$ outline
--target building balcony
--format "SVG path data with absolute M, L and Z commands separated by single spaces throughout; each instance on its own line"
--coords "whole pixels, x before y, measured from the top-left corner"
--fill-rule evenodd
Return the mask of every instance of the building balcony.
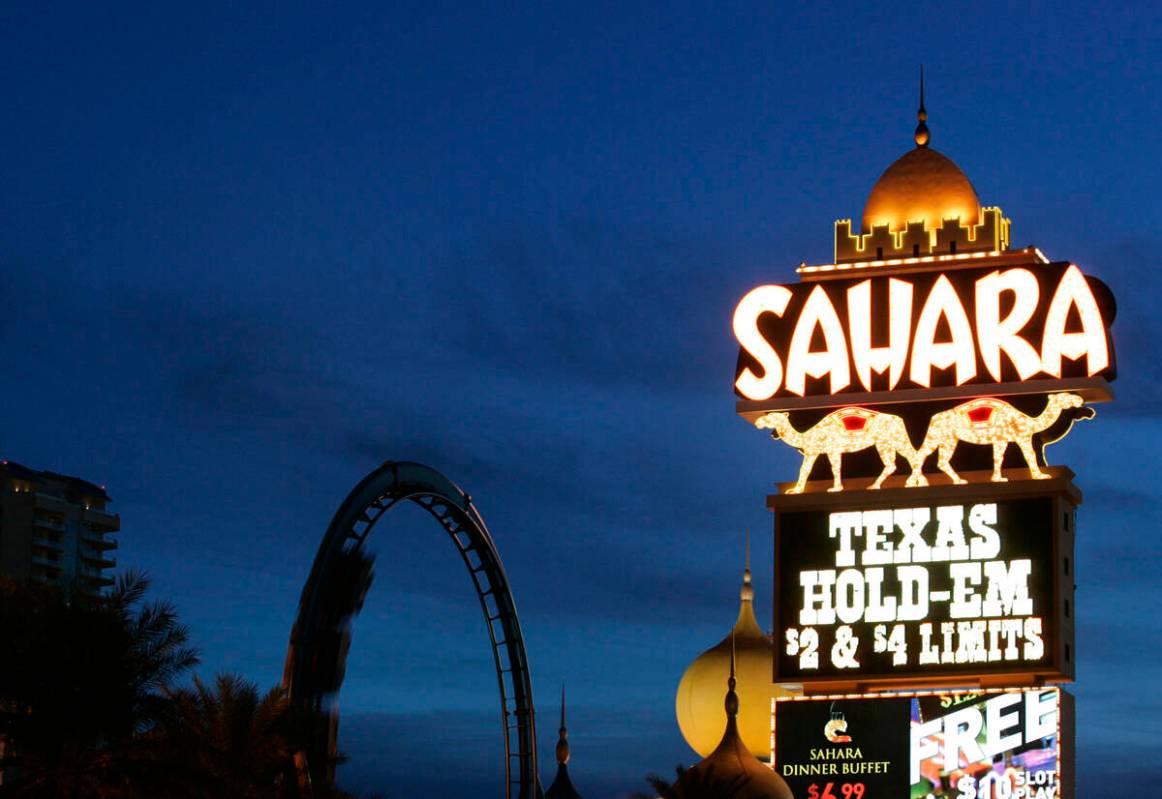
M 38 552 L 34 550 L 30 556 L 30 561 L 35 564 L 43 566 L 52 569 L 60 569 L 61 565 L 60 560 L 60 555 L 56 553 L 42 552 Z
M 116 565 L 116 559 L 108 558 L 99 553 L 93 553 L 82 551 L 81 556 L 82 560 L 87 564 L 102 570 L 107 569 L 113 569 Z
M 82 586 L 91 589 L 97 589 L 112 586 L 115 584 L 114 578 L 102 575 L 82 574 L 79 577 Z
M 65 525 L 63 520 L 48 516 L 36 515 L 33 520 L 33 526 L 56 531 L 65 531 Z
M 105 538 L 103 533 L 92 531 L 93 530 L 83 529 L 81 537 L 83 542 L 93 548 L 105 551 L 115 549 L 119 546 L 116 540 Z
M 62 571 L 59 564 L 50 564 L 34 563 L 30 573 L 30 577 L 41 582 L 53 584 L 59 584 L 62 577 Z
M 66 513 L 70 505 L 65 500 L 59 497 L 37 491 L 34 495 L 34 501 L 35 507 L 60 513 Z
M 119 515 L 105 512 L 105 511 L 93 509 L 84 509 L 81 514 L 81 519 L 92 528 L 96 530 L 111 531 L 116 531 L 120 529 L 120 522 Z
M 32 543 L 34 547 L 39 547 L 56 551 L 63 551 L 63 545 L 59 536 L 52 536 L 37 533 L 33 536 Z

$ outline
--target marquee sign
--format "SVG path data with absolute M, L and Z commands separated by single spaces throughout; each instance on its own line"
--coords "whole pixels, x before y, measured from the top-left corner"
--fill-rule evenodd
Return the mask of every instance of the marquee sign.
M 923 494 L 895 488 L 838 502 L 826 495 L 775 495 L 767 501 L 776 514 L 775 565 L 775 682 L 803 682 L 813 689 L 896 683 L 916 685 L 982 684 L 1028 680 L 1064 680 L 1072 677 L 1072 516 L 1079 497 L 1061 470 L 1044 482 L 1007 484 L 1002 492 L 988 484 L 934 487 Z
M 993 394 L 1021 392 L 1016 384 L 1037 380 L 1094 379 L 1112 380 L 1117 374 L 1109 331 L 1116 309 L 1111 292 L 1099 279 L 1085 276 L 1075 264 L 1040 262 L 1002 268 L 961 268 L 919 272 L 889 269 L 870 277 L 815 279 L 791 286 L 765 285 L 751 290 L 737 304 L 732 325 L 740 347 L 735 384 L 742 411 L 814 407 L 809 398 L 825 398 L 823 405 L 834 405 L 846 395 L 872 394 L 915 396 L 933 388 L 973 386 Z
M 898 799 L 944 797 L 966 799 L 1071 799 L 1074 795 L 1073 775 L 1069 766 L 1073 744 L 1073 696 L 1055 687 L 961 693 L 912 693 L 873 696 L 842 695 L 813 698 L 778 699 L 774 703 L 774 766 L 796 796 L 805 799 Z
M 922 85 L 914 148 L 889 165 L 869 195 L 858 236 L 850 219 L 835 222 L 835 263 L 799 267 L 797 285 L 759 285 L 741 296 L 731 326 L 739 346 L 733 384 L 739 416 L 802 455 L 796 480 L 779 484 L 766 503 L 775 515 L 773 681 L 800 689 L 805 699 L 776 703 L 773 742 L 776 767 L 799 799 L 1055 799 L 1072 796 L 1069 695 L 1047 685 L 1072 681 L 1074 673 L 1074 510 L 1081 500 L 1067 468 L 1049 466 L 1045 449 L 1095 414 L 1091 404 L 1110 400 L 1117 367 L 1111 332 L 1117 306 L 1109 287 L 1068 261 L 1051 262 L 1036 247 L 1010 248 L 1010 222 L 997 207 L 983 208 L 967 177 L 945 156 L 930 149 Z M 863 694 L 953 688 L 972 694 Z

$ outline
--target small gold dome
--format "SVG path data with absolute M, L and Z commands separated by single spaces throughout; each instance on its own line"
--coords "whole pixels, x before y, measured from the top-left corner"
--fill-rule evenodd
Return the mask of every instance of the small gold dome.
M 731 669 L 728 684 L 729 688 L 723 708 L 725 719 L 724 731 L 716 748 L 700 762 L 684 772 L 675 784 L 671 795 L 679 799 L 708 799 L 712 797 L 731 797 L 735 799 L 794 799 L 789 786 L 773 769 L 760 763 L 740 737 L 736 716 L 739 708 L 735 674 Z
M 873 188 L 863 212 L 862 231 L 869 234 L 874 226 L 887 224 L 892 231 L 904 231 L 908 222 L 923 221 L 927 230 L 939 228 L 944 218 L 958 217 L 962 226 L 975 225 L 980 221 L 980 201 L 970 181 L 954 162 L 942 154 L 926 146 L 918 146 L 893 163 L 882 175 Z
M 731 632 L 719 643 L 706 651 L 691 663 L 681 679 L 676 696 L 676 714 L 680 729 L 687 743 L 702 757 L 709 755 L 721 741 L 726 715 L 722 702 L 722 687 L 729 675 L 733 636 L 739 701 L 738 726 L 741 739 L 754 756 L 767 761 L 770 757 L 770 702 L 772 697 L 789 694 L 773 684 L 773 644 L 759 626 L 754 613 L 750 570 L 745 570 L 738 618 Z

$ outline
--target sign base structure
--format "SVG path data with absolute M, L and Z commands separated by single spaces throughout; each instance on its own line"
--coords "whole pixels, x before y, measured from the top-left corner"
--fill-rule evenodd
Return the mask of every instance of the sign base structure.
M 867 695 L 851 694 L 777 699 L 773 703 L 774 766 L 797 798 L 807 799 L 1074 799 L 1074 697 L 1059 688 L 1027 688 L 956 693 L 918 692 Z
M 801 683 L 805 694 L 950 687 L 992 688 L 1033 686 L 1072 681 L 1074 673 L 1074 516 L 1081 497 L 1066 467 L 1050 467 L 1042 479 L 1031 479 L 1028 469 L 1008 469 L 997 482 L 991 472 L 963 473 L 964 484 L 933 482 L 922 491 L 886 483 L 882 489 L 828 492 L 829 481 L 808 482 L 802 493 L 769 495 L 767 504 L 775 516 L 775 683 Z

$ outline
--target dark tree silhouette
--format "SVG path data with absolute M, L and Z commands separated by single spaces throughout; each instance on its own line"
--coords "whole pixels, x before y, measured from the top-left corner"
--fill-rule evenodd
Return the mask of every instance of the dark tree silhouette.
M 191 687 L 166 691 L 170 704 L 162 720 L 147 738 L 153 743 L 156 760 L 167 764 L 170 774 L 169 794 L 194 799 L 226 797 L 241 799 L 264 799 L 295 789 L 286 778 L 298 737 L 302 734 L 283 691 L 279 687 L 261 695 L 256 685 L 234 675 L 220 675 L 210 686 L 195 677 Z
M 262 694 L 256 685 L 234 675 L 221 675 L 209 685 L 196 678 L 186 687 L 175 686 L 199 660 L 188 643 L 189 633 L 168 603 L 145 600 L 150 581 L 141 574 L 127 573 L 105 597 L 79 597 L 69 603 L 58 589 L 0 581 L 0 739 L 1 799 L 284 799 L 357 799 L 327 786 L 300 786 L 293 759 L 325 719 L 308 709 L 292 707 L 281 687 Z
M 125 573 L 108 594 L 100 597 L 79 597 L 68 603 L 57 589 L 6 582 L 0 584 L 0 640 L 5 641 L 6 656 L 0 658 L 0 735 L 5 743 L 0 763 L 6 773 L 0 795 L 57 799 L 109 798 L 136 795 L 132 785 L 138 735 L 154 726 L 167 702 L 161 690 L 197 663 L 197 654 L 188 644 L 188 631 L 167 602 L 144 602 L 150 583 L 144 574 Z

